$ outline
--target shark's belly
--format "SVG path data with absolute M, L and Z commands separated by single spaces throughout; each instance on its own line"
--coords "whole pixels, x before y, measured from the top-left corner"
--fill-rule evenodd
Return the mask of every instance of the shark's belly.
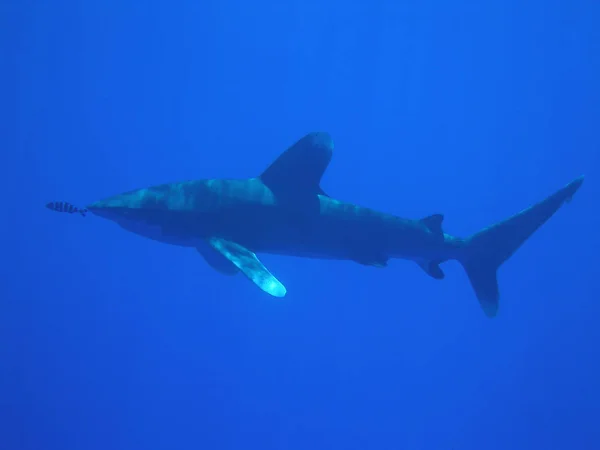
M 290 224 L 284 222 L 264 227 L 261 232 L 251 235 L 239 235 L 238 242 L 258 253 L 266 253 L 322 259 L 351 260 L 367 264 L 377 264 L 395 258 L 419 261 L 424 260 L 448 259 L 454 256 L 455 249 L 447 244 L 445 239 L 441 240 L 432 234 L 414 226 L 377 220 L 362 220 L 351 217 L 305 217 Z
M 215 211 L 199 215 L 190 216 L 177 213 L 163 215 L 157 220 L 129 220 L 122 217 L 115 221 L 127 231 L 166 244 L 187 247 L 198 247 L 209 237 L 223 238 L 243 246 L 255 253 L 264 253 L 322 259 L 353 260 L 368 262 L 385 260 L 389 258 L 417 259 L 425 257 L 431 260 L 430 251 L 435 258 L 441 249 L 438 245 L 430 247 L 422 232 L 409 229 L 403 230 L 386 222 L 377 220 L 357 220 L 352 217 L 330 217 L 318 215 L 293 213 L 278 209 L 260 207 Z
M 157 224 L 153 224 L 143 221 L 122 219 L 117 221 L 118 225 L 130 232 L 146 238 L 166 244 L 187 247 L 197 247 L 201 237 L 192 233 L 177 233 L 169 232 L 168 226 Z
M 274 215 L 267 221 L 249 217 L 243 230 L 233 230 L 226 238 L 235 241 L 257 253 L 263 253 L 322 259 L 336 259 L 341 260 L 356 259 L 356 253 L 364 245 L 371 245 L 370 250 L 374 250 L 378 243 L 374 240 L 369 238 L 368 229 L 341 221 L 324 220 L 321 216 L 302 215 L 298 214 L 291 217 L 283 213 L 283 215 Z

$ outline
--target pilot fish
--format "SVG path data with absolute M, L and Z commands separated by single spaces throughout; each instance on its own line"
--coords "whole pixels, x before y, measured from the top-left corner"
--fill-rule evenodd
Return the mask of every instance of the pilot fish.
M 50 202 L 46 204 L 47 208 L 58 212 L 73 213 L 80 213 L 84 218 L 89 210 L 76 207 L 68 202 Z

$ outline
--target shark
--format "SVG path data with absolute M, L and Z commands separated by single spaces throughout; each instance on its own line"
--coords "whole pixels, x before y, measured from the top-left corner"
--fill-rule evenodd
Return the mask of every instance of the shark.
M 244 179 L 202 179 L 162 184 L 126 192 L 93 203 L 82 210 L 63 202 L 51 202 L 48 207 L 65 212 L 88 212 L 116 223 L 125 230 L 162 243 L 195 249 L 213 269 L 225 275 L 243 274 L 262 291 L 274 297 L 285 297 L 287 289 L 261 262 L 256 254 L 274 254 L 308 258 L 351 261 L 366 266 L 385 268 L 392 259 L 412 260 L 429 276 L 439 281 L 445 277 L 441 264 L 454 259 L 464 267 L 480 306 L 487 317 L 496 317 L 499 307 L 498 269 L 518 248 L 566 202 L 570 200 L 583 183 L 584 177 L 580 176 L 543 200 L 505 219 L 464 238 L 448 234 L 442 228 L 444 217 L 441 213 L 415 219 L 404 218 L 333 198 L 321 188 L 321 179 L 332 158 L 334 146 L 330 133 L 311 131 L 288 148 L 258 176 Z

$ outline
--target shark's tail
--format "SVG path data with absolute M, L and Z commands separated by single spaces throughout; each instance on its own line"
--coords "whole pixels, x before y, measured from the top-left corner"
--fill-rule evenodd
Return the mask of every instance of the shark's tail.
M 582 184 L 584 178 L 581 176 L 542 201 L 505 220 L 495 224 L 476 233 L 465 240 L 465 251 L 459 260 L 466 271 L 481 306 L 488 317 L 493 317 L 497 314 L 498 308 L 499 292 L 497 278 L 497 269 L 543 224 L 567 201 L 569 201 Z

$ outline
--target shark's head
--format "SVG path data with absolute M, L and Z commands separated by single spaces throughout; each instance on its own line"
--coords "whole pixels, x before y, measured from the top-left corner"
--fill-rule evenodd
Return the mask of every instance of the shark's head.
M 134 221 L 140 221 L 151 224 L 159 224 L 166 219 L 169 213 L 176 213 L 189 212 L 194 210 L 197 202 L 195 192 L 191 183 L 175 183 L 154 186 L 122 193 L 93 203 L 86 207 L 90 212 L 98 216 L 120 223 Z
M 127 230 L 152 239 L 178 244 L 187 243 L 189 239 L 196 238 L 203 230 L 203 220 L 195 206 L 198 196 L 194 194 L 192 183 L 176 183 L 156 186 L 127 192 L 104 199 L 91 204 L 87 208 L 91 213 L 115 222 Z
M 166 194 L 151 188 L 149 189 L 141 189 L 128 192 L 117 195 L 98 201 L 86 207 L 87 209 L 94 214 L 107 219 L 118 222 L 125 220 L 145 220 L 154 213 L 158 211 L 166 209 Z

